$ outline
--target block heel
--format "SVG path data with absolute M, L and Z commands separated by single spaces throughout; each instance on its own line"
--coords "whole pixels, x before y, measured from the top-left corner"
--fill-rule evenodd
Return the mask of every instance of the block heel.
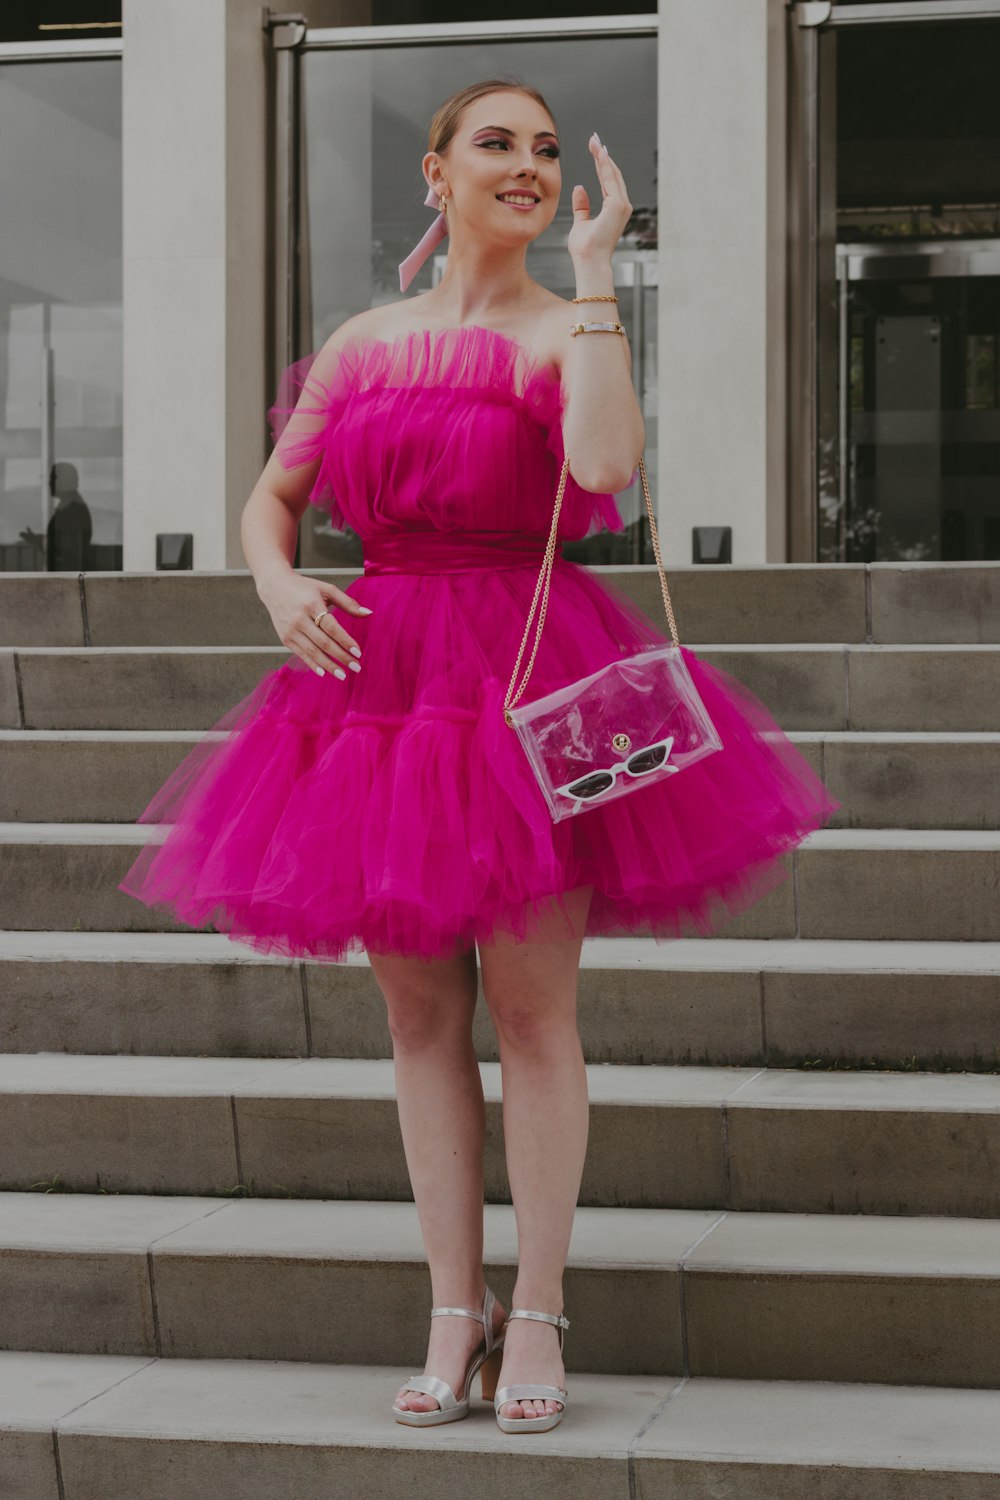
M 501 1369 L 503 1352 L 502 1338 L 493 1351 L 484 1361 L 480 1369 L 481 1394 L 483 1399 L 493 1401 Z

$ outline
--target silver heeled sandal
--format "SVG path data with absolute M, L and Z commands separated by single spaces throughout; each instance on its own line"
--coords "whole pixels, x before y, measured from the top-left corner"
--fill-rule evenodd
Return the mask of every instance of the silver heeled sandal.
M 398 1422 L 413 1426 L 435 1425 L 464 1418 L 469 1414 L 471 1385 L 476 1372 L 480 1371 L 482 1399 L 489 1400 L 494 1394 L 502 1360 L 503 1329 L 495 1336 L 493 1330 L 495 1295 L 487 1285 L 481 1311 L 457 1307 L 431 1308 L 431 1316 L 458 1315 L 469 1317 L 482 1323 L 486 1339 L 470 1356 L 459 1397 L 446 1381 L 432 1375 L 416 1375 L 403 1382 L 404 1386 L 432 1395 L 439 1403 L 438 1408 L 427 1410 L 404 1409 L 394 1403 L 390 1410 Z
M 545 1431 L 554 1427 L 562 1420 L 568 1395 L 566 1388 L 546 1384 L 516 1383 L 502 1388 L 494 1392 L 494 1408 L 498 1424 L 503 1432 Z M 559 1411 L 551 1414 L 514 1418 L 502 1417 L 499 1410 L 507 1401 L 518 1401 L 523 1399 L 550 1399 L 561 1403 Z M 548 1322 L 558 1326 L 560 1354 L 563 1348 L 564 1332 L 570 1325 L 563 1314 L 556 1315 L 525 1309 L 515 1308 L 508 1311 L 507 1322 L 516 1317 Z

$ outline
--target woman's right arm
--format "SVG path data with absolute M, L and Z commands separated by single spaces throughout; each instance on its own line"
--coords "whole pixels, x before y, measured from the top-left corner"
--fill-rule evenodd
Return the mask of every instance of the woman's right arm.
M 280 439 L 246 502 L 241 518 L 241 544 L 260 599 L 267 609 L 279 639 L 315 670 L 344 676 L 341 666 L 354 660 L 350 648 L 359 644 L 329 613 L 317 624 L 314 617 L 332 602 L 349 614 L 362 615 L 371 613 L 354 598 L 332 584 L 297 573 L 293 565 L 299 523 L 306 510 L 321 461 L 319 457 L 288 471 L 279 455 Z M 352 330 L 353 319 L 336 330 L 322 347 L 309 371 L 320 382 Z M 294 412 L 289 419 L 290 436 L 306 422 L 314 426 L 318 418 L 297 419 Z M 315 399 L 306 389 L 299 398 L 299 405 L 311 406 Z

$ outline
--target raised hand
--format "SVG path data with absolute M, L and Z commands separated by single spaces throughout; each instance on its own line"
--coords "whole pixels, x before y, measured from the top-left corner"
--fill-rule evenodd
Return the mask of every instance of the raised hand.
M 589 146 L 594 162 L 603 198 L 601 208 L 596 218 L 590 218 L 590 199 L 585 187 L 579 184 L 573 187 L 571 200 L 574 222 L 567 238 L 567 247 L 572 259 L 590 261 L 610 258 L 633 211 L 622 174 L 595 132 L 590 139 Z

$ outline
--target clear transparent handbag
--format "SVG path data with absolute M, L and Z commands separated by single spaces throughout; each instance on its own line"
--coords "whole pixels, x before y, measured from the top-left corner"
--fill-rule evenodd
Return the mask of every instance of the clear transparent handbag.
M 554 821 L 561 821 L 671 777 L 722 747 L 722 741 L 691 678 L 682 653 L 662 561 L 644 462 L 640 457 L 640 472 L 672 644 L 666 643 L 613 662 L 530 703 L 516 707 L 532 669 L 546 612 L 561 506 L 570 462 L 565 456 L 559 483 L 551 531 L 520 649 L 503 704 L 505 722 L 517 732 Z M 530 661 L 515 693 L 514 686 L 540 594 L 542 599 Z

